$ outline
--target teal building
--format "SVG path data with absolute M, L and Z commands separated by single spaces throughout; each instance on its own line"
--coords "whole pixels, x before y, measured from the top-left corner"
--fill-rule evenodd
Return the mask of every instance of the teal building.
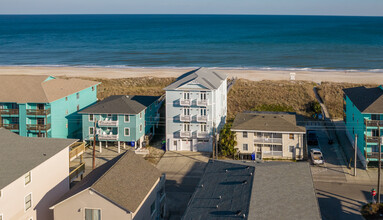
M 159 117 L 159 113 L 158 111 L 162 103 L 159 96 L 141 96 L 113 95 L 79 112 L 82 116 L 82 130 L 83 140 L 88 141 L 92 141 L 95 133 L 96 135 L 96 141 L 98 141 L 101 149 L 104 141 L 106 147 L 110 142 L 117 143 L 119 147 L 121 143 L 125 146 L 127 144 L 139 148 L 143 146 L 144 140 L 146 144 L 155 133 L 158 127 Z
M 97 88 L 98 82 L 78 79 L 62 79 L 49 76 L 44 76 L 2 75 L 0 78 L 0 126 L 10 130 L 22 136 L 31 137 L 70 138 L 81 138 L 81 117 L 77 112 L 93 104 L 97 101 Z
M 379 129 L 381 132 L 381 137 L 383 134 L 382 130 L 383 122 L 383 90 L 382 86 L 373 88 L 359 87 L 344 89 L 343 105 L 344 121 L 349 139 L 354 144 L 355 136 L 357 136 L 358 156 L 366 168 L 369 161 L 378 161 L 379 153 Z

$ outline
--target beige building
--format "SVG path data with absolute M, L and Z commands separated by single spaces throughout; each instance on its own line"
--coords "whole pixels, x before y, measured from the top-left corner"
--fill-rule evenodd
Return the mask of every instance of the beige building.
M 236 133 L 237 143 L 236 149 L 237 148 L 240 156 L 243 158 L 249 158 L 253 155 L 260 159 L 303 159 L 306 145 L 304 136 L 306 131 L 305 127 L 297 126 L 296 119 L 296 115 L 293 113 L 269 112 L 244 112 L 237 115 L 233 123 L 231 130 Z
M 119 156 L 97 168 L 87 175 L 82 181 L 78 183 L 54 205 L 50 208 L 54 210 L 54 220 L 100 220 L 104 220 L 157 219 L 162 219 L 165 212 L 165 193 L 164 189 L 165 177 L 155 167 L 138 155 L 131 151 L 127 152 Z
M 71 144 L 75 144 L 76 140 L 70 139 L 39 138 L 29 137 L 22 137 L 3 128 L 0 128 L 0 219 L 3 220 L 37 220 L 53 219 L 53 212 L 48 207 L 70 189 L 70 180 L 69 176 L 70 172 L 70 161 L 69 157 Z

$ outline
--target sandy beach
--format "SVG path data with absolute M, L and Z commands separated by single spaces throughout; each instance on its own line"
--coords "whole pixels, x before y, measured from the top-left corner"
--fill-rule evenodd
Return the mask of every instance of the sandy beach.
M 35 66 L 31 67 L 27 66 L 0 66 L 0 75 L 49 75 L 56 76 L 79 77 L 89 77 L 115 79 L 119 78 L 146 77 L 177 77 L 186 72 L 193 69 L 189 68 L 119 68 L 84 67 L 53 67 Z M 215 70 L 218 72 L 222 72 L 226 73 L 231 77 L 237 77 L 255 81 L 268 80 L 290 80 L 290 73 L 292 72 L 296 73 L 295 79 L 298 80 L 311 81 L 319 83 L 327 81 L 332 82 L 364 83 L 367 84 L 383 84 L 383 73 L 366 72 L 344 71 L 294 71 L 272 70 L 240 69 L 225 69 L 221 68 Z

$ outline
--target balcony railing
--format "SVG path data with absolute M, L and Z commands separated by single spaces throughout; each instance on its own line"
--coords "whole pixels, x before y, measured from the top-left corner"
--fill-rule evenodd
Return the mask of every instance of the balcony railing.
M 254 139 L 254 142 L 259 143 L 271 143 L 282 144 L 282 138 L 266 138 L 258 137 Z
M 10 130 L 18 130 L 19 128 L 19 124 L 4 124 L 0 126 L 1 127 L 3 127 Z
M 191 132 L 189 131 L 181 131 L 180 133 L 180 137 L 184 137 L 187 138 L 191 137 Z
M 367 158 L 378 159 L 379 159 L 379 152 L 367 152 Z M 381 158 L 383 158 L 383 152 L 381 155 Z
M 73 144 L 70 149 L 69 156 L 70 161 L 74 160 L 75 158 L 79 156 L 85 152 L 85 143 L 83 142 L 77 142 Z
M 262 157 L 272 157 L 274 156 L 281 157 L 283 156 L 283 152 L 281 151 L 263 151 L 262 155 L 264 156 Z
M 99 134 L 98 137 L 99 140 L 117 140 L 119 136 L 118 134 Z
M 98 125 L 101 126 L 113 127 L 118 126 L 118 121 L 114 121 L 110 119 L 104 119 L 106 120 L 102 120 L 98 121 Z
M 191 106 L 191 99 L 180 99 L 180 105 L 183 106 Z
M 208 138 L 209 137 L 209 133 L 207 132 L 197 132 L 197 138 Z
M 48 115 L 52 112 L 51 111 L 50 109 L 28 109 L 26 111 L 28 116 L 29 115 L 39 115 L 43 116 Z
M 201 106 L 206 107 L 208 103 L 208 101 L 207 100 L 203 100 L 199 99 L 198 101 L 197 99 L 197 106 Z
M 364 119 L 365 125 L 368 127 L 378 127 L 378 125 L 383 126 L 383 120 L 374 120 Z
M 70 172 L 69 176 L 70 182 L 71 182 L 80 175 L 84 173 L 85 171 L 85 163 L 81 163 L 81 164 L 71 171 Z
M 371 136 L 365 135 L 365 141 L 368 143 L 378 143 L 379 141 L 379 137 L 377 136 Z
M 3 115 L 18 115 L 19 113 L 19 109 L 0 109 L 0 114 Z
M 190 122 L 191 120 L 191 116 L 189 115 L 185 115 L 181 114 L 180 117 L 180 121 L 185 122 Z
M 197 122 L 207 122 L 208 118 L 206 115 L 198 115 L 197 118 Z
M 51 128 L 51 124 L 27 124 L 27 130 L 33 130 L 38 131 L 49 130 Z

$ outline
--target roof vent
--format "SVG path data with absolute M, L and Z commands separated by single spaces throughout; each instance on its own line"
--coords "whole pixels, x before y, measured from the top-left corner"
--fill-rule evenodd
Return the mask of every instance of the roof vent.
M 225 173 L 229 172 L 227 171 L 229 170 L 225 169 Z
M 128 94 L 127 96 L 126 94 L 126 98 L 129 98 Z
M 254 174 L 251 172 L 250 175 L 251 176 Z
M 238 210 L 234 213 L 238 216 L 241 216 L 242 215 L 242 211 L 240 210 Z
M 220 194 L 219 199 L 222 199 L 222 196 Z
M 245 181 L 242 181 L 242 184 L 247 184 L 247 180 L 243 180 Z

